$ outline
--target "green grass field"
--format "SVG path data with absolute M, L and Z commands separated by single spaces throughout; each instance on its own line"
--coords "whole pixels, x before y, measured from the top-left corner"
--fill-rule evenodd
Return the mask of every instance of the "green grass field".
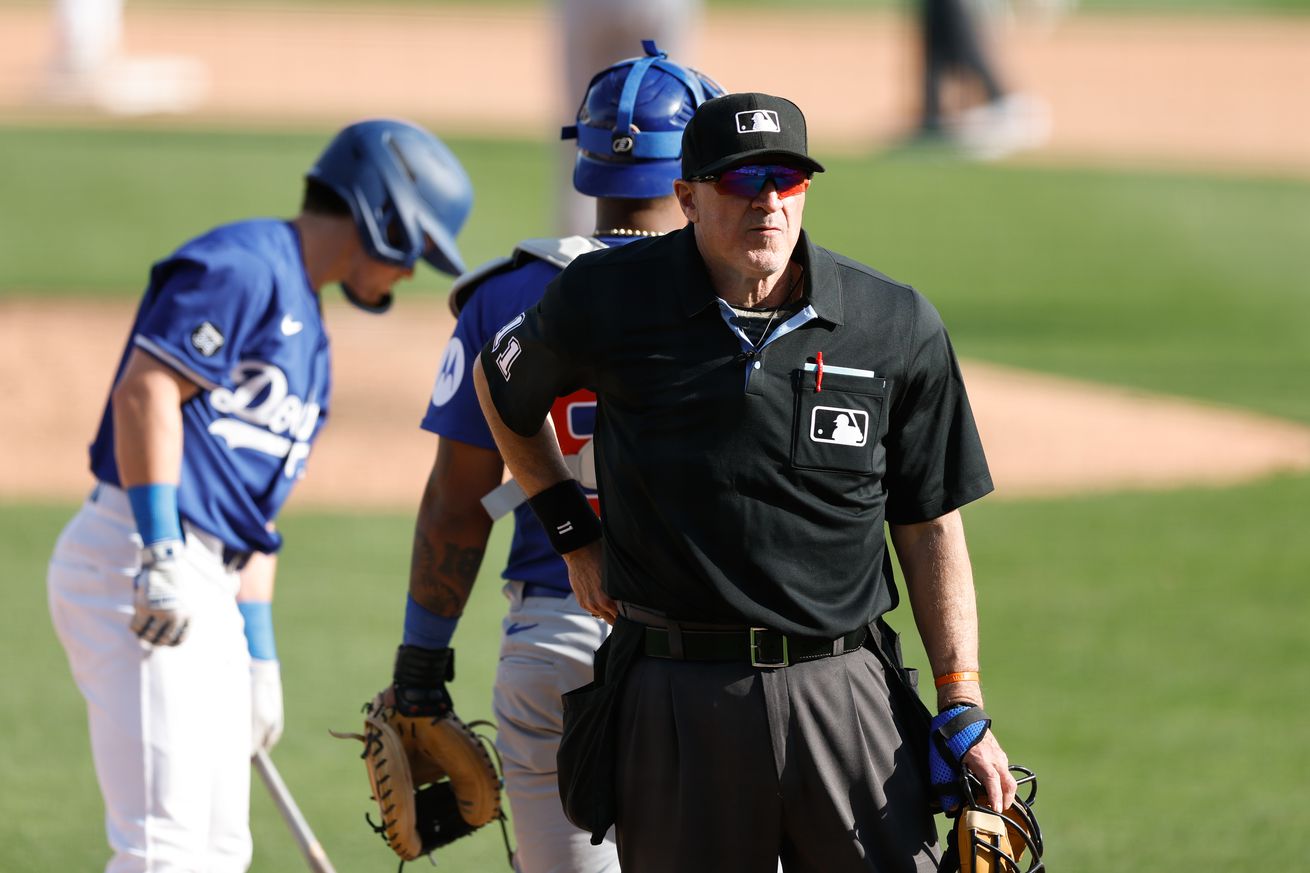
M 1302 740 L 1310 715 L 1305 628 L 1310 617 L 1310 544 L 1302 537 L 1310 479 L 1301 475 L 1227 489 L 1010 503 L 985 501 L 965 511 L 981 601 L 989 707 L 1011 756 L 1038 769 L 1050 865 L 1055 871 L 1147 870 L 1171 873 L 1242 865 L 1298 870 L 1310 845 L 1296 793 L 1310 758 Z M 812 191 L 806 223 L 819 241 L 919 286 L 942 308 L 961 355 L 1186 395 L 1310 421 L 1310 310 L 1309 183 L 1272 179 L 972 165 L 890 154 L 833 160 Z M 289 214 L 298 198 L 298 176 L 322 145 L 325 131 L 262 134 L 0 127 L 0 165 L 23 168 L 0 178 L 0 295 L 138 294 L 148 261 L 210 224 L 253 214 Z M 327 736 L 327 729 L 358 729 L 360 704 L 387 682 L 402 616 L 412 517 L 325 515 L 294 509 L 281 522 L 287 537 L 276 611 L 287 692 L 288 732 L 274 756 L 340 871 L 394 870 L 396 860 L 362 821 L 371 804 L 357 748 Z M 0 871 L 98 870 L 106 855 L 82 705 L 45 613 L 44 566 L 56 534 L 75 507 L 18 505 L 0 499 L 0 549 L 11 583 L 0 626 L 1 715 L 13 734 L 0 761 Z M 470 264 L 503 253 L 508 241 L 541 233 L 547 217 L 547 147 L 520 142 L 453 141 L 478 188 L 478 202 L 461 245 Z M 487 717 L 501 600 L 495 572 L 507 531 L 502 526 L 455 646 L 461 651 L 454 696 L 466 718 Z M 301 870 L 297 851 L 260 787 L 254 790 L 255 872 Z M 505 870 L 499 831 L 485 830 L 438 856 L 444 870 Z M 439 295 L 447 286 L 429 272 L 413 293 Z M 912 624 L 904 607 L 891 618 L 904 631 Z M 923 661 L 910 632 L 906 651 Z
M 1048 839 L 1050 869 L 1065 871 L 1148 870 L 1164 873 L 1231 868 L 1297 869 L 1310 844 L 1296 796 L 1310 756 L 1301 740 L 1310 712 L 1310 674 L 1304 669 L 1306 616 L 1310 613 L 1310 543 L 1300 535 L 1310 495 L 1310 476 L 1229 489 L 1025 503 L 981 503 L 965 511 L 981 600 L 984 669 L 998 733 L 1013 757 L 1039 771 L 1039 812 Z M 339 871 L 392 870 L 394 858 L 362 821 L 371 804 L 356 746 L 329 738 L 327 729 L 356 729 L 359 705 L 386 682 L 400 629 L 412 518 L 405 516 L 331 516 L 292 511 L 283 520 L 286 537 L 276 614 L 287 696 L 288 731 L 274 756 Z M 0 542 L 12 583 L 4 616 L 3 713 L 13 735 L 0 762 L 0 836 L 6 871 L 91 870 L 104 861 L 100 803 L 91 771 L 82 705 L 48 623 L 42 580 L 49 547 L 72 507 L 0 506 Z M 460 667 L 453 694 L 465 718 L 487 717 L 501 599 L 495 573 L 484 572 L 455 641 Z M 255 871 L 298 870 L 297 851 L 260 787 L 254 791 Z M 456 872 L 504 869 L 499 831 L 484 830 L 439 855 L 440 866 Z M 912 623 L 904 606 L 891 619 L 904 632 Z M 906 652 L 922 667 L 922 655 L 911 631 Z M 493 553 L 505 547 L 500 528 Z

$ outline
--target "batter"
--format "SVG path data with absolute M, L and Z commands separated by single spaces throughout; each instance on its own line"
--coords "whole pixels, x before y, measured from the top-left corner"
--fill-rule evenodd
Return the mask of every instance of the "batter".
M 419 257 L 452 276 L 463 268 L 454 240 L 471 206 L 471 187 L 459 162 L 435 136 L 407 122 L 378 120 L 353 124 L 339 133 L 308 173 L 302 210 L 294 220 L 256 219 L 220 226 L 186 243 L 153 267 L 89 457 L 96 486 L 57 542 L 48 573 L 50 614 L 87 707 L 93 756 L 105 807 L 110 873 L 239 872 L 249 867 L 252 851 L 248 822 L 250 755 L 275 743 L 282 731 L 282 693 L 271 614 L 275 554 L 283 544 L 273 521 L 299 478 L 331 407 L 330 351 L 319 298 L 321 286 L 339 281 L 351 301 L 375 313 L 388 308 L 393 284 L 411 276 Z

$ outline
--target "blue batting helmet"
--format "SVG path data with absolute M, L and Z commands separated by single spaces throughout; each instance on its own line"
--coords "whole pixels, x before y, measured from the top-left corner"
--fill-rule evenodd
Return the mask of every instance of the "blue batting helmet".
M 453 276 L 465 270 L 455 240 L 472 206 L 472 185 L 460 162 L 439 139 L 419 126 L 399 120 L 378 119 L 358 122 L 341 130 L 307 173 L 307 178 L 329 187 L 349 205 L 364 248 L 374 259 L 397 266 L 412 267 L 420 257 L 437 269 Z
M 563 128 L 562 138 L 579 140 L 574 173 L 574 187 L 583 194 L 598 197 L 629 198 L 654 198 L 673 194 L 673 181 L 681 176 L 680 160 L 683 131 L 698 105 L 725 92 L 715 81 L 694 70 L 671 62 L 651 39 L 642 42 L 646 56 L 621 61 L 593 76 L 578 111 L 576 125 Z

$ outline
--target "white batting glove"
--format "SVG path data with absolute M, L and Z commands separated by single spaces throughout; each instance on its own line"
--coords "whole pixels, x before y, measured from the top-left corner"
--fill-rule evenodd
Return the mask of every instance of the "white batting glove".
M 252 755 L 261 749 L 268 751 L 279 741 L 284 729 L 284 715 L 283 696 L 279 662 L 275 660 L 251 659 L 251 674 Z
M 191 617 L 183 596 L 183 569 L 181 565 L 183 542 L 178 539 L 161 541 L 144 547 L 141 552 L 141 569 L 134 581 L 134 614 L 130 627 L 137 636 L 155 646 L 176 646 L 186 638 Z

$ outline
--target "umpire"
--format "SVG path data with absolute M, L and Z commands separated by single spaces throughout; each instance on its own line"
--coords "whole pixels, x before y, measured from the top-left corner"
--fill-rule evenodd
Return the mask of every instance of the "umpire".
M 498 446 L 565 561 L 580 604 L 616 624 L 596 671 L 614 693 L 612 777 L 598 779 L 601 795 L 610 784 L 621 866 L 628 871 L 735 871 L 827 873 L 937 869 L 932 808 L 955 804 L 933 794 L 933 783 L 955 784 L 960 760 L 983 783 L 992 808 L 1006 809 L 1016 787 L 981 709 L 975 596 L 959 508 L 993 487 L 952 347 L 936 310 L 913 289 L 813 243 L 801 228 L 807 189 L 822 166 L 808 156 L 805 120 L 797 105 L 772 95 L 730 94 L 701 104 L 685 131 L 677 196 L 690 225 L 674 234 L 580 257 L 552 284 L 539 304 L 503 328 L 483 351 L 474 377 Z M 940 714 L 931 727 L 955 755 L 953 774 L 929 779 L 928 720 L 899 661 L 894 636 L 879 617 L 899 602 L 882 527 L 887 523 L 936 682 Z M 597 393 L 596 464 L 604 518 L 596 521 L 543 421 L 553 400 L 585 386 Z

